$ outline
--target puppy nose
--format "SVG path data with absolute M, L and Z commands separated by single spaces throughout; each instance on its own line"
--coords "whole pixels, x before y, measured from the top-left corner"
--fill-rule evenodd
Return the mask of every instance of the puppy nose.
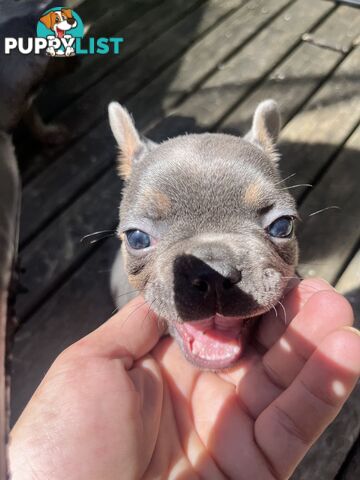
M 70 25 L 73 25 L 75 23 L 75 19 L 73 18 L 68 18 L 67 21 Z
M 241 286 L 242 274 L 240 266 L 236 267 L 236 261 L 229 252 L 218 252 L 217 256 L 210 254 L 208 250 L 201 258 L 187 253 L 179 256 L 175 259 L 173 267 L 174 281 L 174 300 L 178 311 L 182 317 L 188 320 L 202 318 L 206 318 L 215 314 L 216 312 L 221 313 L 225 310 L 229 311 L 229 307 L 234 299 L 238 297 Z
M 195 272 L 190 280 L 191 286 L 196 290 L 205 294 L 221 295 L 224 291 L 229 290 L 241 281 L 241 272 L 234 267 L 223 263 L 216 265 L 212 261 L 212 265 L 208 265 L 209 268 L 204 268 L 202 272 Z

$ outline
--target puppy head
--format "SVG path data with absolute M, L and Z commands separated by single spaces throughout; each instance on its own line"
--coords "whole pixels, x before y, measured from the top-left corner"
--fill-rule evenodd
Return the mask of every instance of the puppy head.
M 124 239 L 122 247 L 130 283 L 137 289 L 141 290 L 152 309 L 167 321 L 170 332 L 178 342 L 186 357 L 197 366 L 215 370 L 231 366 L 243 354 L 249 332 L 256 319 L 277 304 L 294 272 L 297 261 L 297 247 L 293 223 L 296 216 L 295 202 L 281 182 L 275 145 L 279 133 L 280 117 L 276 104 L 269 99 L 259 105 L 254 115 L 252 128 L 245 138 L 222 134 L 203 134 L 180 136 L 157 145 L 141 140 L 127 111 L 118 104 L 112 103 L 109 107 L 110 125 L 120 148 L 119 171 L 125 182 L 120 211 L 119 235 Z
M 40 18 L 40 22 L 41 22 L 49 29 L 54 31 L 58 37 L 63 37 L 66 31 L 76 27 L 77 23 L 72 14 L 72 10 L 63 8 L 63 9 L 56 11 L 51 11 L 46 14 Z

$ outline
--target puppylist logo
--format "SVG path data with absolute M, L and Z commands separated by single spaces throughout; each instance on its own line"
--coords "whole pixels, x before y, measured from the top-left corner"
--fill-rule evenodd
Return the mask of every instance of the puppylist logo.
M 14 50 L 25 55 L 30 53 L 39 54 L 45 51 L 48 56 L 55 57 L 70 57 L 77 54 L 81 55 L 106 54 L 110 53 L 119 54 L 121 43 L 125 40 L 121 37 L 103 37 L 99 38 L 87 37 L 85 46 L 84 37 L 84 25 L 79 15 L 72 9 L 61 7 L 55 7 L 44 12 L 40 17 L 37 23 L 36 30 L 36 37 L 24 38 L 5 37 L 5 54 L 11 54 Z

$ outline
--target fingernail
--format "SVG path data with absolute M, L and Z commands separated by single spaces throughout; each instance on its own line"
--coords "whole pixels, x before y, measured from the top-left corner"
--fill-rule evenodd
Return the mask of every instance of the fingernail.
M 347 330 L 359 336 L 360 336 L 360 331 L 357 329 L 353 327 L 348 326 L 344 326 L 343 328 L 342 326 L 342 329 Z

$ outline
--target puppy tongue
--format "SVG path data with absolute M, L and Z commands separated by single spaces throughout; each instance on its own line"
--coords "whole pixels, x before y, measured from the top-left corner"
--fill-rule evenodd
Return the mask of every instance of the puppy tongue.
M 223 362 L 230 363 L 238 358 L 242 352 L 242 347 L 238 332 L 230 331 L 222 331 L 215 328 L 211 328 L 207 330 L 201 325 L 194 325 L 189 322 L 182 325 L 183 328 L 187 335 L 186 335 L 191 352 L 195 356 L 208 361 Z
M 59 38 L 63 38 L 64 36 L 64 32 L 65 34 L 64 30 L 62 30 L 58 28 L 57 31 L 58 36 Z

